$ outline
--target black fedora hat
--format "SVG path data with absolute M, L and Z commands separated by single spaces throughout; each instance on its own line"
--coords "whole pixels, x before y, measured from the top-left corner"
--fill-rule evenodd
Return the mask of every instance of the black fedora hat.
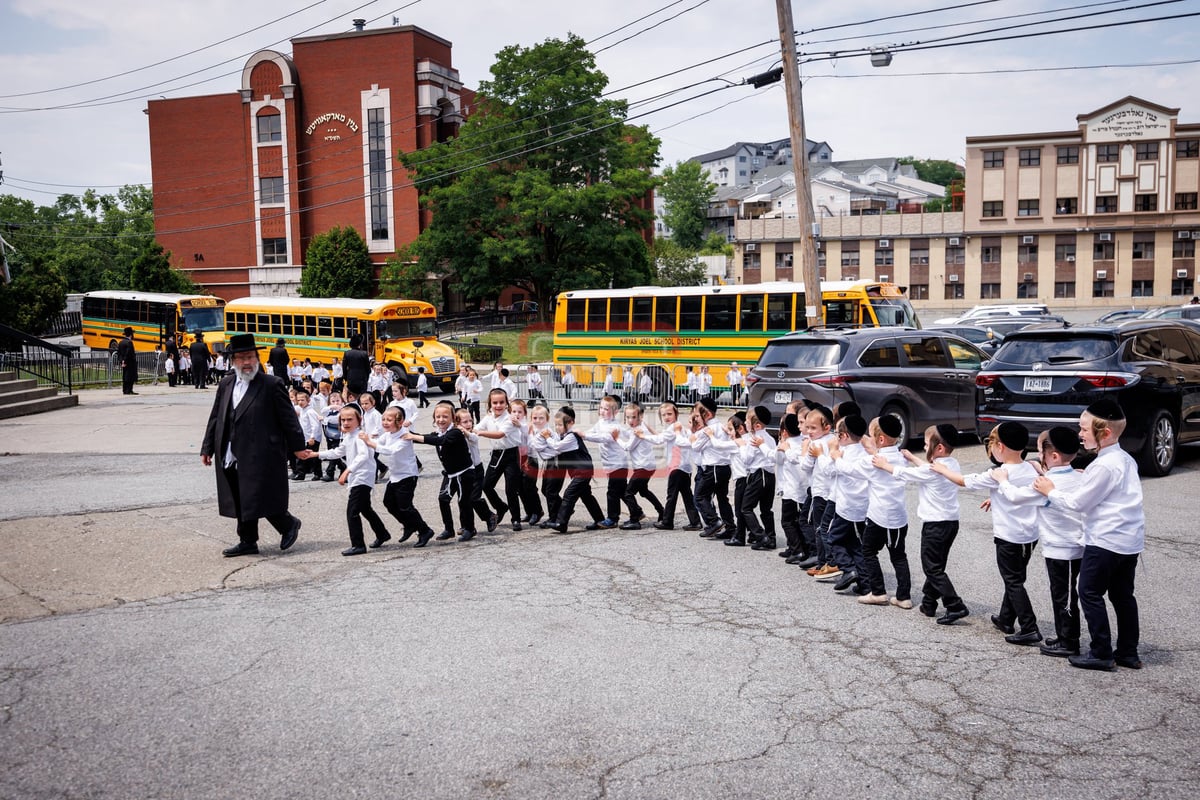
M 233 354 L 247 352 L 256 352 L 258 348 L 255 341 L 254 335 L 249 333 L 242 333 L 231 336 L 225 348 L 225 354 Z

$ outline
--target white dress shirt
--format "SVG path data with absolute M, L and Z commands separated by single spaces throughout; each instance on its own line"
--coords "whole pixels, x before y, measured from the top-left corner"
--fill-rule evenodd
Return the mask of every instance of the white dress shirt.
M 1116 443 L 1101 449 L 1096 459 L 1086 468 L 1080 485 L 1072 491 L 1056 488 L 1050 492 L 1049 499 L 1054 505 L 1083 514 L 1084 544 L 1099 547 L 1118 554 L 1131 555 L 1140 553 L 1144 550 L 1145 523 L 1141 483 L 1134 460 Z

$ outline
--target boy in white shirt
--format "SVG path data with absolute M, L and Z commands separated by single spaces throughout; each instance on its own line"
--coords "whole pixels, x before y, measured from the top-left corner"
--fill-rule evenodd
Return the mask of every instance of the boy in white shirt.
M 773 508 L 776 484 L 775 460 L 776 442 L 766 429 L 772 418 L 770 410 L 764 406 L 757 406 L 747 414 L 746 423 L 747 433 L 742 437 L 741 456 L 747 473 L 742 502 L 742 516 L 746 529 L 747 540 L 753 551 L 776 550 L 777 540 Z
M 599 524 L 600 529 L 618 527 L 621 505 L 627 489 L 628 477 L 628 453 L 619 445 L 620 425 L 616 418 L 620 405 L 620 400 L 615 396 L 606 396 L 600 400 L 597 411 L 599 419 L 583 436 L 584 441 L 598 443 L 601 468 L 607 475 L 606 502 L 606 516 Z
M 416 384 L 416 388 L 418 396 L 418 408 L 427 408 L 430 404 L 427 397 L 428 387 L 428 379 L 424 366 L 417 366 L 418 374 Z
M 802 453 L 803 439 L 798 417 L 795 413 L 787 413 L 781 421 L 776 460 L 776 481 L 781 500 L 780 524 L 784 532 L 786 547 L 778 554 L 785 559 L 795 558 L 799 561 L 809 558 L 809 547 L 804 537 L 800 516 L 807 492 L 809 476 L 800 470 L 798 462 Z
M 296 402 L 298 418 L 306 443 L 306 449 L 313 451 L 318 451 L 322 435 L 322 420 L 316 409 L 312 407 L 309 393 L 303 389 L 298 389 L 296 393 Z M 294 481 L 303 481 L 307 475 L 311 472 L 313 481 L 321 481 L 321 470 L 320 459 L 315 457 L 305 460 L 297 460 L 295 469 L 290 478 Z
M 744 382 L 744 374 L 741 370 L 736 362 L 732 362 L 726 376 L 726 380 L 729 387 L 731 402 L 735 406 L 740 404 Z
M 872 468 L 869 477 L 869 495 L 866 524 L 864 529 L 862 543 L 863 556 L 870 593 L 859 598 L 860 603 L 878 605 L 889 603 L 903 609 L 911 609 L 911 577 L 905 547 L 908 524 L 902 480 L 890 473 Z M 876 448 L 876 457 L 881 457 L 895 468 L 904 466 L 905 461 L 898 448 L 898 439 L 903 433 L 903 425 L 896 416 L 888 414 L 871 421 L 869 433 Z M 889 601 L 878 556 L 885 545 L 897 580 L 896 594 Z
M 630 514 L 630 519 L 619 527 L 626 530 L 639 530 L 646 516 L 637 501 L 639 495 L 650 503 L 656 512 L 656 519 L 662 520 L 664 506 L 649 488 L 649 480 L 654 474 L 657 465 L 652 443 L 648 437 L 655 434 L 644 423 L 642 406 L 634 401 L 625 406 L 624 411 L 626 429 L 617 442 L 629 453 L 631 472 L 623 499 Z
M 729 483 L 731 475 L 730 458 L 717 447 L 711 447 L 712 442 L 728 439 L 724 427 L 716 418 L 717 404 L 709 397 L 705 397 L 695 403 L 692 413 L 699 417 L 701 426 L 689 437 L 698 463 L 694 489 L 695 502 L 705 527 L 700 534 L 701 538 L 728 538 L 734 535 L 737 526 L 732 507 L 729 501 Z
M 870 458 L 863 444 L 863 438 L 870 430 L 867 421 L 857 414 L 840 417 L 834 428 L 835 439 L 826 445 L 814 444 L 809 448 L 817 461 L 817 469 L 828 471 L 831 477 L 826 516 L 832 511 L 825 539 L 828 548 L 827 569 L 813 573 L 817 581 L 824 582 L 836 581 L 834 590 L 841 591 L 856 585 L 855 594 L 865 595 L 868 577 L 863 558 L 861 543 L 867 521 L 869 498 L 869 480 Z
M 543 379 L 536 367 L 532 364 L 527 367 L 527 376 L 526 376 L 528 396 L 530 400 L 540 399 L 544 399 Z

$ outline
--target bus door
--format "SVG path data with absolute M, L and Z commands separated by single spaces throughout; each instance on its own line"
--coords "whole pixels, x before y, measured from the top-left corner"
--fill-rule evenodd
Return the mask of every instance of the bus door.
M 362 335 L 366 351 L 371 354 L 373 359 L 377 361 L 383 361 L 384 355 L 381 349 L 376 353 L 376 339 L 374 327 L 374 322 L 371 320 L 357 319 L 353 321 L 357 328 L 358 333 Z
M 863 323 L 859 316 L 861 312 L 861 304 L 852 299 L 823 300 L 824 310 L 824 324 L 829 327 L 853 327 Z
M 176 345 L 181 344 L 176 336 L 179 320 L 178 318 L 180 313 L 177 307 L 172 305 L 161 307 L 160 341 L 165 345 L 166 339 L 172 337 L 176 337 Z

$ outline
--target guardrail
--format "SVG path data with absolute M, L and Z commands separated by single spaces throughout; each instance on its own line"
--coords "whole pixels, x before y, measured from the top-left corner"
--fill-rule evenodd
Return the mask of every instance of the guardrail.
M 77 350 L 52 343 L 0 323 L 0 370 L 9 370 L 35 378 L 40 385 L 55 385 L 71 394 L 74 386 L 72 363 L 77 356 Z
M 523 311 L 491 311 L 448 316 L 440 316 L 438 322 L 438 338 L 460 334 L 510 328 L 521 328 L 537 321 L 537 312 Z

